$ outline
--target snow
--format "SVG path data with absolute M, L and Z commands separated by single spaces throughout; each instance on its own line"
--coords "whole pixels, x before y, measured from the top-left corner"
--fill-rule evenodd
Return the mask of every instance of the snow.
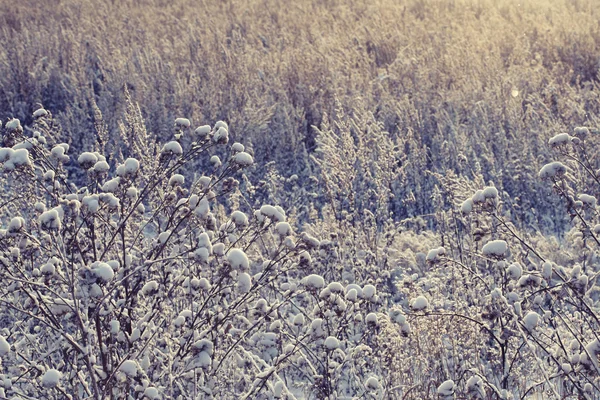
M 33 113 L 33 117 L 36 118 L 40 118 L 45 116 L 48 115 L 48 111 L 42 108 L 38 109 Z
M 30 166 L 31 162 L 29 158 L 29 151 L 26 149 L 18 149 L 13 152 L 10 157 L 10 161 L 14 164 L 15 167 L 21 167 Z
M 91 269 L 92 271 L 101 282 L 107 283 L 111 281 L 114 277 L 114 271 L 112 267 L 106 263 L 99 262 L 93 265 Z
M 483 189 L 483 194 L 484 198 L 489 199 L 494 199 L 498 197 L 498 190 L 494 187 L 490 186 Z
M 220 128 L 224 128 L 224 129 L 228 130 L 228 124 L 225 122 L 221 120 L 220 120 L 215 123 L 214 129 L 217 130 Z
M 175 120 L 175 124 L 178 126 L 186 128 L 189 128 L 191 124 L 189 119 L 185 118 L 178 118 Z
M 231 146 L 231 150 L 236 153 L 243 152 L 245 149 L 244 145 L 238 142 L 236 142 Z
M 13 217 L 10 222 L 8 226 L 8 231 L 11 232 L 16 232 L 22 229 L 24 224 L 24 219 L 21 217 Z
M 57 386 L 59 382 L 62 377 L 62 373 L 55 369 L 50 369 L 42 376 L 41 381 L 42 386 L 46 388 L 53 388 Z
M 376 294 L 376 287 L 370 284 L 366 284 L 362 289 L 362 297 L 365 299 L 372 299 Z
M 93 167 L 93 170 L 98 173 L 104 173 L 108 172 L 110 168 L 109 164 L 105 161 L 101 160 L 101 161 L 96 162 Z
M 102 187 L 102 191 L 109 193 L 114 193 L 117 189 L 121 181 L 121 177 L 116 177 L 112 179 L 107 181 L 106 181 Z
M 147 387 L 144 391 L 144 396 L 148 398 L 150 400 L 159 400 L 160 398 L 159 392 L 157 388 L 153 387 Z
M 90 152 L 82 152 L 78 158 L 78 162 L 84 169 L 88 169 L 94 166 L 98 161 L 98 159 L 96 155 Z
M 453 396 L 455 388 L 455 384 L 453 380 L 447 380 L 437 387 L 437 393 L 441 396 Z
M 210 134 L 211 130 L 211 127 L 208 125 L 202 125 L 204 126 L 199 126 L 194 132 L 196 136 L 198 136 L 199 139 L 203 139 Z
M 248 218 L 246 214 L 238 210 L 235 210 L 231 215 L 231 220 L 233 221 L 235 225 L 240 227 L 244 227 L 248 225 Z
M 365 322 L 376 325 L 378 321 L 377 314 L 372 312 L 366 315 Z
M 483 193 L 483 190 L 479 190 L 471 197 L 472 201 L 474 204 L 481 203 L 485 201 L 485 197 Z
M 9 147 L 10 148 L 0 148 L 0 162 L 5 162 L 10 159 L 10 158 L 14 152 L 14 150 L 13 149 Z
M 19 119 L 14 118 L 6 122 L 5 127 L 8 131 L 22 131 L 22 127 Z
M 247 270 L 249 269 L 249 261 L 247 255 L 242 250 L 237 248 L 232 248 L 227 254 L 227 259 L 230 264 L 234 269 Z
M 438 247 L 440 248 L 435 248 L 430 250 L 427 254 L 426 259 L 429 262 L 435 262 L 439 260 L 439 257 L 445 254 L 445 248 L 443 247 Z
M 588 136 L 590 132 L 588 128 L 586 127 L 575 127 L 574 130 L 574 136 L 582 140 L 583 140 Z
M 39 218 L 39 222 L 42 228 L 52 230 L 59 230 L 61 227 L 61 223 L 60 216 L 58 210 L 55 208 L 45 212 L 41 214 Z
M 134 158 L 129 158 L 124 161 L 125 174 L 128 176 L 134 175 L 139 169 L 140 168 L 140 164 L 138 160 Z
M 172 186 L 181 186 L 183 185 L 185 180 L 183 175 L 179 174 L 175 174 L 171 176 L 169 180 L 169 185 Z
M 514 280 L 516 280 L 520 278 L 522 274 L 523 271 L 521 265 L 517 263 L 515 263 L 510 265 L 507 269 L 507 273 L 510 278 Z
M 222 144 L 226 144 L 227 143 L 229 139 L 228 135 L 228 131 L 227 129 L 223 127 L 219 127 L 216 131 L 213 137 L 213 141 L 216 143 Z
M 482 251 L 485 256 L 492 257 L 496 257 L 503 258 L 508 250 L 508 246 L 506 241 L 502 240 L 492 240 L 487 243 L 483 246 Z
M 310 265 L 312 262 L 312 258 L 309 252 L 307 251 L 303 251 L 299 253 L 299 263 L 303 265 Z
M 217 156 L 215 155 L 210 158 L 210 163 L 216 168 L 220 167 L 222 163 L 221 162 L 220 158 Z
M 158 291 L 158 286 L 159 288 L 158 282 L 152 280 L 144 284 L 144 285 L 141 290 L 142 294 L 147 295 L 151 295 Z
M 110 321 L 110 328 L 111 334 L 115 335 L 119 333 L 120 329 L 120 322 L 117 320 L 114 319 Z
M 285 214 L 279 211 L 277 208 L 270 205 L 263 205 L 260 209 L 260 213 L 265 216 L 270 218 L 275 221 L 281 222 L 285 221 Z
M 0 335 L 0 357 L 4 357 L 5 356 L 10 352 L 11 348 L 10 344 L 7 341 L 4 336 Z
M 415 299 L 414 299 L 410 307 L 416 311 L 419 311 L 427 309 L 429 307 L 429 303 L 428 299 L 423 296 L 419 296 Z
M 338 339 L 336 337 L 330 336 L 329 337 L 328 336 L 324 342 L 324 344 L 325 348 L 331 351 L 332 350 L 339 348 L 340 344 Z
M 170 141 L 163 146 L 161 150 L 161 154 L 166 155 L 179 155 L 183 154 L 183 150 L 180 144 L 176 141 Z
M 465 214 L 468 214 L 472 212 L 474 205 L 473 201 L 472 199 L 468 199 L 464 201 L 461 206 L 461 212 Z
M 365 383 L 365 387 L 371 391 L 375 391 L 379 389 L 381 387 L 377 378 L 373 376 L 372 376 L 368 378 Z
M 594 196 L 586 194 L 578 194 L 578 199 L 587 206 L 593 209 L 596 208 L 597 203 L 597 199 Z
M 553 147 L 559 146 L 562 145 L 567 144 L 571 141 L 571 136 L 567 133 L 562 133 L 554 136 L 548 140 L 548 144 Z
M 252 284 L 252 279 L 248 273 L 239 273 L 238 276 L 238 290 L 243 293 L 246 293 L 250 291 Z
M 566 166 L 559 161 L 555 161 L 547 164 L 542 167 L 539 172 L 539 177 L 542 179 L 560 177 L 566 174 L 567 170 Z
M 127 377 L 132 378 L 136 377 L 138 373 L 139 367 L 138 363 L 136 361 L 132 360 L 127 360 L 123 362 L 119 368 L 120 371 L 124 373 Z
M 284 237 L 288 236 L 292 234 L 292 229 L 289 223 L 285 222 L 281 221 L 283 222 L 278 222 L 275 227 L 275 229 L 279 236 Z
M 533 311 L 529 311 L 523 319 L 523 323 L 525 326 L 527 330 L 531 331 L 536 327 L 540 320 L 540 315 L 537 313 Z
M 254 163 L 253 157 L 249 154 L 245 152 L 241 151 L 233 156 L 233 160 L 235 164 L 239 165 L 244 167 L 253 165 Z
M 325 282 L 323 277 L 319 275 L 315 274 L 310 274 L 312 275 L 307 276 L 301 280 L 301 283 L 310 289 L 320 289 L 324 287 L 325 286 Z

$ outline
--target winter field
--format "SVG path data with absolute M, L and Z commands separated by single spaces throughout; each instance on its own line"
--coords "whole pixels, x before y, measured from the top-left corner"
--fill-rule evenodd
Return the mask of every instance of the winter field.
M 0 1 L 0 399 L 145 399 L 600 399 L 600 42 L 600 8 L 595 0 L 44 0 Z

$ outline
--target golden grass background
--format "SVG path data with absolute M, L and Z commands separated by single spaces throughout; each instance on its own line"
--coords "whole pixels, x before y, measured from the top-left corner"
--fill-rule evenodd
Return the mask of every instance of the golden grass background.
M 376 0 L 367 2 L 343 0 L 238 0 L 220 1 L 164 0 L 112 1 L 68 0 L 3 2 L 0 18 L 0 118 L 17 117 L 27 121 L 38 102 L 56 115 L 77 150 L 86 150 L 93 141 L 93 104 L 98 104 L 114 136 L 125 109 L 123 88 L 127 86 L 146 119 L 149 131 L 162 141 L 170 135 L 174 118 L 185 115 L 198 125 L 224 119 L 230 123 L 233 139 L 252 144 L 258 162 L 275 161 L 282 174 L 305 173 L 311 164 L 306 155 L 315 151 L 316 128 L 339 117 L 338 107 L 350 118 L 370 114 L 400 147 L 410 138 L 405 164 L 442 173 L 449 171 L 472 178 L 474 170 L 512 195 L 528 199 L 534 207 L 545 208 L 536 183 L 538 166 L 549 158 L 545 143 L 548 136 L 578 125 L 596 126 L 599 107 L 598 80 L 600 34 L 598 6 L 591 0 L 523 1 L 503 0 Z M 423 175 L 419 191 L 426 192 L 435 184 Z M 425 205 L 414 212 L 431 211 Z M 411 155 L 410 149 L 424 150 Z

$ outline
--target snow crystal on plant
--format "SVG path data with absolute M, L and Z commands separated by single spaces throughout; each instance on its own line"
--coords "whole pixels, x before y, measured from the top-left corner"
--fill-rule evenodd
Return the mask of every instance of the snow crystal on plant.
M 84 169 L 88 169 L 94 166 L 98 161 L 96 155 L 90 152 L 85 152 L 80 154 L 78 158 L 78 162 Z
M 194 132 L 196 136 L 201 139 L 205 138 L 211 131 L 211 127 L 208 125 L 202 125 L 204 126 L 199 126 Z
M 161 153 L 162 154 L 169 155 L 173 154 L 174 155 L 180 155 L 184 152 L 180 144 L 176 141 L 171 141 L 162 146 Z
M 6 122 L 5 127 L 7 130 L 12 131 L 22 131 L 22 128 L 19 119 L 14 118 Z
M 250 166 L 254 164 L 254 162 L 253 157 L 249 154 L 245 152 L 242 151 L 234 155 L 233 159 L 234 163 L 235 163 L 241 166 Z
M 523 323 L 525 326 L 529 331 L 533 330 L 537 325 L 538 324 L 540 319 L 540 315 L 533 311 L 529 311 L 523 319 Z
M 133 360 L 125 360 L 121 365 L 119 369 L 126 375 L 131 378 L 133 378 L 137 376 L 139 368 L 139 366 L 137 362 Z
M 100 262 L 92 266 L 92 271 L 96 276 L 98 279 L 106 283 L 111 281 L 113 279 L 114 275 L 114 271 L 112 267 L 106 263 Z
M 114 193 L 117 189 L 120 183 L 121 179 L 122 178 L 116 177 L 112 179 L 107 181 L 106 181 L 102 187 L 102 191 L 109 193 Z
M 586 194 L 578 194 L 578 199 L 587 206 L 591 208 L 596 208 L 597 202 L 597 200 L 594 196 Z
M 186 118 L 178 118 L 174 121 L 176 125 L 181 127 L 188 128 L 191 124 L 190 125 L 190 120 Z
M 245 293 L 249 292 L 251 288 L 252 284 L 252 280 L 249 274 L 247 273 L 239 273 L 238 276 L 238 285 L 237 285 L 240 292 Z
M 37 109 L 33 114 L 33 117 L 36 118 L 38 118 L 46 116 L 48 113 L 48 111 L 43 108 L 39 108 L 41 109 Z
M 3 357 L 7 355 L 10 351 L 11 347 L 10 345 L 5 338 L 5 337 L 0 335 L 0 357 Z
M 165 244 L 171 235 L 171 230 L 166 230 L 168 231 L 161 232 L 158 237 L 157 239 L 159 244 Z
M 120 329 L 120 322 L 117 320 L 111 320 L 110 323 L 110 328 L 111 334 L 115 335 L 119 333 Z
M 372 312 L 368 314 L 367 315 L 365 319 L 365 320 L 367 323 L 374 324 L 376 325 L 378 321 L 377 314 Z
M 10 157 L 10 161 L 14 164 L 15 167 L 20 167 L 32 165 L 31 164 L 29 157 L 29 151 L 26 149 L 19 149 L 14 151 Z
M 443 247 L 438 247 L 440 248 L 436 248 L 432 249 L 427 253 L 426 260 L 430 262 L 434 262 L 438 261 L 439 257 L 445 254 L 445 248 Z
M 41 382 L 42 386 L 48 388 L 53 388 L 57 386 L 62 376 L 61 372 L 55 369 L 50 369 L 46 371 L 46 372 L 42 377 Z
M 376 287 L 370 284 L 366 284 L 362 289 L 362 297 L 365 299 L 372 299 L 376 294 Z
M 498 191 L 495 187 L 491 186 L 490 186 L 483 189 L 483 194 L 484 198 L 489 199 L 494 199 L 498 197 Z
M 247 270 L 249 267 L 249 261 L 247 256 L 242 250 L 237 248 L 232 248 L 227 254 L 227 259 L 231 266 L 235 269 Z
M 381 387 L 377 378 L 373 376 L 371 376 L 366 380 L 365 385 L 366 388 L 371 391 L 375 391 L 379 389 Z
M 280 222 L 285 221 L 285 215 L 278 210 L 277 208 L 270 205 L 263 205 L 260 209 L 260 213 L 263 215 L 268 217 L 275 221 L 279 221 Z
M 447 380 L 442 383 L 437 389 L 437 393 L 441 396 L 453 396 L 455 388 L 455 384 L 453 380 Z
M 471 198 L 473 203 L 478 204 L 476 203 L 481 203 L 485 201 L 485 197 L 483 193 L 483 190 L 478 190 Z
M 320 289 L 324 287 L 325 286 L 325 282 L 323 277 L 319 275 L 315 274 L 312 274 L 303 278 L 301 282 L 307 287 L 313 289 Z
M 147 387 L 144 391 L 144 396 L 148 398 L 150 400 L 159 400 L 160 398 L 159 392 L 157 388 L 153 387 Z
M 464 201 L 461 206 L 461 212 L 465 214 L 470 214 L 468 213 L 472 212 L 474 204 L 472 199 L 468 199 Z
M 484 245 L 482 249 L 483 254 L 490 257 L 504 257 L 508 249 L 506 241 L 502 240 L 493 240 Z
M 414 310 L 418 311 L 427 309 L 429 306 L 429 302 L 427 298 L 423 296 L 418 296 L 417 298 L 413 300 L 411 306 Z
M 554 136 L 548 140 L 548 144 L 553 147 L 559 146 L 561 145 L 568 144 L 571 139 L 571 136 L 567 133 L 562 133 Z
M 236 142 L 231 146 L 231 150 L 236 153 L 243 152 L 245 149 L 244 145 L 238 142 Z
M 169 185 L 171 186 L 175 186 L 179 185 L 180 186 L 184 184 L 184 176 L 180 174 L 175 174 L 171 176 L 169 180 Z
M 220 120 L 216 122 L 214 128 L 216 130 L 220 128 L 223 128 L 228 130 L 228 124 L 224 121 Z
M 567 171 L 567 169 L 565 165 L 558 161 L 554 161 L 543 166 L 539 172 L 539 177 L 543 179 L 548 178 L 559 177 L 565 175 Z
M 231 215 L 231 219 L 237 227 L 238 226 L 247 226 L 248 224 L 248 218 L 246 214 L 238 210 L 235 210 Z
M 60 216 L 58 210 L 55 208 L 42 213 L 39 218 L 39 223 L 43 229 L 54 230 L 59 230 L 61 227 L 61 223 Z
M 288 236 L 292 234 L 292 229 L 289 223 L 285 222 L 278 222 L 275 227 L 275 229 L 279 235 L 283 237 Z
M 336 337 L 330 336 L 328 337 L 327 337 L 324 343 L 325 348 L 326 348 L 331 351 L 336 349 L 339 348 L 340 344 L 338 339 Z
M 104 173 L 108 172 L 110 168 L 109 164 L 105 161 L 101 160 L 101 161 L 96 162 L 93 167 L 93 170 L 98 173 Z
M 219 127 L 213 136 L 213 141 L 216 143 L 222 144 L 226 144 L 227 143 L 229 139 L 228 135 L 228 131 L 227 129 L 223 127 Z
M 516 280 L 520 278 L 522 274 L 522 268 L 520 264 L 516 263 L 510 265 L 507 269 L 507 273 L 510 278 Z
M 11 148 L 9 147 L 7 148 L 0 148 L 0 162 L 5 162 L 10 159 L 10 158 L 14 152 L 15 151 Z
M 141 290 L 142 294 L 147 295 L 151 295 L 158 291 L 158 282 L 152 280 L 144 284 L 144 285 Z
M 129 176 L 133 175 L 139 170 L 140 164 L 138 160 L 134 158 L 130 158 L 126 159 L 123 165 L 124 165 L 125 173 L 128 177 Z

